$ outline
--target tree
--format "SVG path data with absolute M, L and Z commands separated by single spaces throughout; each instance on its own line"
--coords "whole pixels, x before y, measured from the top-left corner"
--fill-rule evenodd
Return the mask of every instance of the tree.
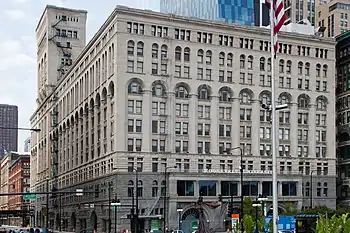
M 254 233 L 254 226 L 255 224 L 251 215 L 244 215 L 243 223 L 244 225 L 244 229 L 246 233 Z
M 285 205 L 285 210 L 283 214 L 284 215 L 288 216 L 292 216 L 296 215 L 299 211 L 296 207 L 292 202 L 287 202 Z

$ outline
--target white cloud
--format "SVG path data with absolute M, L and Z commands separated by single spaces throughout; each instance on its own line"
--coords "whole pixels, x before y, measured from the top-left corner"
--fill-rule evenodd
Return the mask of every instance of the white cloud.
M 8 70 L 14 68 L 24 67 L 29 66 L 34 66 L 35 68 L 36 59 L 26 54 L 24 50 L 24 48 L 20 42 L 15 40 L 6 40 L 8 41 L 4 41 L 0 42 L 0 51 L 2 51 L 2 55 L 0 59 L 0 69 L 1 71 Z
M 18 9 L 7 9 L 9 10 L 4 10 L 4 13 L 6 17 L 12 20 L 18 20 L 24 18 L 26 16 L 24 12 Z
M 12 0 L 16 3 L 24 3 L 30 0 Z

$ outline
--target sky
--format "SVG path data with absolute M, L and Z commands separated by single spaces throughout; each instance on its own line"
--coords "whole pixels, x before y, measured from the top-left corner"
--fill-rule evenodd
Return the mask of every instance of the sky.
M 0 0 L 0 40 L 0 104 L 8 104 L 17 105 L 19 110 L 19 127 L 26 128 L 30 128 L 30 119 L 36 108 L 36 99 L 37 95 L 36 90 L 36 46 L 35 29 L 42 13 L 47 4 L 71 8 L 86 10 L 88 11 L 87 29 L 87 43 L 102 25 L 109 15 L 117 5 L 121 5 L 143 9 L 159 10 L 159 0 L 102 0 L 98 1 L 90 0 Z M 24 147 L 24 142 L 31 134 L 27 131 L 19 131 L 18 146 L 18 151 L 23 151 Z

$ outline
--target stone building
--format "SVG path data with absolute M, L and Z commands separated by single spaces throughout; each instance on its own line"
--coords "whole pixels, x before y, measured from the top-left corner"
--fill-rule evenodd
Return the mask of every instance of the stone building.
M 271 70 L 269 30 L 261 28 L 240 26 L 218 22 L 195 19 L 118 6 L 91 40 L 74 59 L 64 75 L 59 78 L 55 73 L 63 55 L 49 47 L 48 39 L 56 34 L 51 25 L 61 25 L 60 30 L 85 31 L 86 12 L 48 6 L 39 24 L 38 41 L 45 41 L 39 51 L 45 51 L 48 62 L 39 73 L 38 82 L 42 80 L 42 73 L 53 73 L 46 78 L 53 87 L 39 102 L 37 109 L 31 118 L 32 127 L 42 129 L 31 136 L 31 187 L 33 191 L 46 191 L 46 179 L 52 191 L 74 191 L 79 187 L 90 193 L 82 196 L 71 194 L 50 197 L 50 227 L 58 228 L 59 222 L 66 230 L 92 229 L 107 230 L 110 213 L 107 200 L 116 198 L 121 201 L 122 207 L 117 213 L 117 230 L 130 229 L 128 215 L 138 182 L 140 218 L 140 229 L 163 228 L 165 212 L 165 224 L 169 229 L 178 227 L 180 220 L 182 229 L 187 233 L 196 228 L 197 211 L 193 204 L 202 196 L 205 203 L 204 216 L 209 228 L 217 230 L 224 229 L 226 216 L 225 209 L 227 197 L 241 195 L 240 175 L 237 171 L 240 166 L 240 150 L 236 149 L 230 154 L 225 151 L 231 148 L 242 148 L 244 174 L 243 195 L 255 197 L 260 193 L 271 197 L 272 189 L 271 125 L 269 112 L 261 108 L 260 103 L 271 104 Z M 277 96 L 279 104 L 288 104 L 289 108 L 278 112 L 279 135 L 278 160 L 280 207 L 282 211 L 286 202 L 290 202 L 299 208 L 310 207 L 310 194 L 313 198 L 313 205 L 323 204 L 335 209 L 336 201 L 335 109 L 334 105 L 335 41 L 331 39 L 281 32 L 279 37 L 280 49 L 276 63 Z M 36 213 L 37 225 L 45 225 L 46 214 L 43 205 L 47 198 L 43 196 L 36 201 Z M 78 33 L 77 41 L 72 40 L 73 48 L 75 43 L 80 44 L 85 35 Z M 76 20 L 57 23 L 63 16 Z M 220 193 L 225 202 L 216 204 Z M 110 216 L 114 228 L 114 211 Z M 135 170 L 140 180 L 135 182 Z M 57 37 L 58 42 L 68 37 Z M 94 193 L 97 188 L 99 194 L 97 198 Z M 312 174 L 313 186 L 309 183 Z

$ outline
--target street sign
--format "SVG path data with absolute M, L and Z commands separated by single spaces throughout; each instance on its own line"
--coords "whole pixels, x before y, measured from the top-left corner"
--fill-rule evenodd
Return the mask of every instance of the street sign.
M 76 189 L 76 196 L 83 196 L 83 189 Z
M 24 200 L 35 200 L 37 198 L 36 194 L 32 194 L 28 193 L 29 194 L 24 194 L 23 197 Z
M 112 210 L 120 210 L 120 206 L 116 205 L 117 206 L 112 206 Z

